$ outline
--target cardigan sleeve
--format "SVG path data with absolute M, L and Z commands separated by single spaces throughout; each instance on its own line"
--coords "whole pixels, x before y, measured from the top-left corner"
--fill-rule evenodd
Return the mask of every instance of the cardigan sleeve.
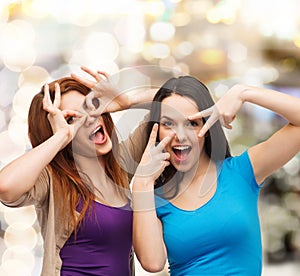
M 24 194 L 18 199 L 14 201 L 10 202 L 1 201 L 3 204 L 9 207 L 19 207 L 26 206 L 34 204 L 37 208 L 38 207 L 42 206 L 48 195 L 49 191 L 49 186 L 52 181 L 51 175 L 48 169 L 44 168 L 41 173 L 37 181 L 30 191 Z M 26 181 L 26 179 L 23 180 Z
M 128 138 L 120 143 L 120 152 L 122 163 L 123 168 L 128 174 L 130 181 L 133 176 L 142 156 L 147 144 L 148 140 L 146 130 L 147 124 L 149 120 L 149 114 L 147 114 L 135 129 L 128 137 Z

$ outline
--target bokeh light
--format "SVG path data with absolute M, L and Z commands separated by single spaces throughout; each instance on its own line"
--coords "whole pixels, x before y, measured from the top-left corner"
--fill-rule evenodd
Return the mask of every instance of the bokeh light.
M 31 250 L 34 248 L 37 243 L 37 234 L 33 227 L 28 227 L 27 225 L 20 222 L 16 222 L 8 226 L 4 234 L 4 241 L 6 245 L 8 248 L 18 246 L 23 246 Z
M 12 225 L 16 223 L 20 223 L 26 228 L 33 226 L 36 220 L 36 213 L 33 205 L 31 205 L 29 206 L 23 207 L 15 209 L 10 208 L 6 208 L 6 210 L 4 214 L 4 218 L 8 225 Z

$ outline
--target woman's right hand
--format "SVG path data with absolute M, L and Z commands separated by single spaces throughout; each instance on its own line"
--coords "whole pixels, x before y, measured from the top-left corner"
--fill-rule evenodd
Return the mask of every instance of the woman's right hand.
M 43 109 L 48 112 L 47 117 L 50 123 L 53 133 L 53 135 L 61 133 L 63 135 L 68 138 L 66 142 L 62 148 L 66 146 L 75 136 L 78 129 L 84 122 L 86 116 L 81 113 L 77 111 L 71 110 L 60 110 L 61 98 L 60 86 L 57 82 L 55 85 L 55 96 L 53 102 L 50 97 L 49 88 L 48 84 L 45 84 L 44 88 Z

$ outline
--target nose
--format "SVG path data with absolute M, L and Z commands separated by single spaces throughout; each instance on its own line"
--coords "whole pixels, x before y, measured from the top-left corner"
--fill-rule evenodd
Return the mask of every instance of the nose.
M 183 127 L 179 127 L 175 129 L 175 137 L 174 137 L 177 141 L 181 142 L 185 141 L 186 137 L 186 133 Z
M 84 126 L 89 126 L 95 122 L 96 121 L 96 117 L 88 115 L 87 116 L 86 120 L 84 124 L 86 125 Z

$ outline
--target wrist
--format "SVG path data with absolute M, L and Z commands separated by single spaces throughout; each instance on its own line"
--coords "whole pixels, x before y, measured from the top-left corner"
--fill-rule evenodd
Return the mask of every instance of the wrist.
M 127 94 L 127 99 L 124 104 L 125 105 L 127 105 L 126 108 L 130 108 L 138 103 L 135 95 L 129 94 L 128 96 Z
M 154 190 L 152 185 L 152 189 L 146 190 L 144 186 L 142 187 L 139 186 L 140 182 L 138 182 L 136 186 L 134 185 L 133 184 L 132 195 L 132 210 L 135 211 L 150 211 L 155 210 Z
M 154 192 L 154 181 L 153 181 L 146 177 L 138 176 L 134 176 L 132 182 L 132 191 L 135 192 Z
M 72 140 L 72 136 L 69 131 L 64 130 L 61 130 L 57 131 L 57 132 L 53 134 L 53 138 L 57 143 L 57 144 L 61 145 L 61 149 L 62 149 Z
M 248 94 L 250 90 L 251 90 L 249 86 L 242 84 L 238 84 L 234 85 L 232 92 L 235 93 L 236 97 L 240 99 L 242 102 L 243 103 L 248 101 Z

